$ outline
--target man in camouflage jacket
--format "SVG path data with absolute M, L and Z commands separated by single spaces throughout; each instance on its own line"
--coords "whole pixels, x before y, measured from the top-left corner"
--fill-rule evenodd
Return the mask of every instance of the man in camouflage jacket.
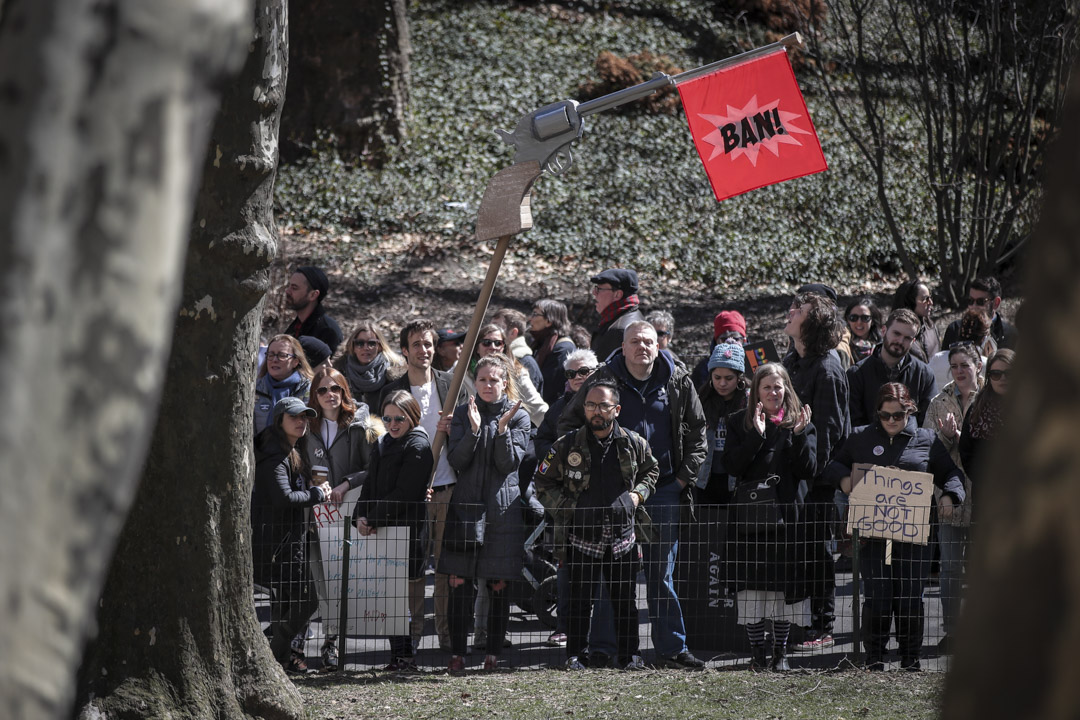
M 565 559 L 569 574 L 570 597 L 567 640 L 567 668 L 576 670 L 584 666 L 579 659 L 586 645 L 595 586 L 600 582 L 606 582 L 614 614 L 620 665 L 634 669 L 644 666 L 638 652 L 638 633 L 636 617 L 636 577 L 638 566 L 637 542 L 651 540 L 652 526 L 643 504 L 654 490 L 660 467 L 642 436 L 619 426 L 615 420 L 620 410 L 618 385 L 612 380 L 596 382 L 589 390 L 583 405 L 588 425 L 558 439 L 536 471 L 535 480 L 539 498 L 554 518 L 557 550 Z

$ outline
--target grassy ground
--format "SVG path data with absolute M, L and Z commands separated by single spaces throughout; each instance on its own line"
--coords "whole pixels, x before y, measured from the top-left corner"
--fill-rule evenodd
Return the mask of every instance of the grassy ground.
M 755 674 L 745 671 L 687 673 L 679 671 L 648 671 L 630 674 L 616 671 L 585 671 L 573 674 L 549 670 L 496 673 L 487 676 L 474 671 L 463 677 L 451 677 L 442 673 L 407 675 L 384 673 L 345 674 L 340 677 L 311 676 L 295 679 L 312 718 L 536 718 L 741 718 L 850 720 L 854 718 L 911 720 L 936 717 L 944 675 L 933 673 L 869 673 L 858 671 L 817 673 Z

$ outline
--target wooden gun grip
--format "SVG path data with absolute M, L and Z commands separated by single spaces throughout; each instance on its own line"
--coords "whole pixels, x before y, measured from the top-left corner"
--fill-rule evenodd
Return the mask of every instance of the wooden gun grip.
M 479 208 L 476 223 L 476 237 L 479 242 L 516 234 L 533 226 L 530 205 L 530 187 L 542 172 L 538 161 L 529 161 L 510 166 L 501 170 L 492 177 L 486 189 Z

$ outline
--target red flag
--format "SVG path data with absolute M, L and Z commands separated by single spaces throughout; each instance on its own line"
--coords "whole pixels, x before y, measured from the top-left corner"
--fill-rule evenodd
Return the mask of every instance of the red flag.
M 678 88 L 697 150 L 703 162 L 718 201 L 761 187 L 825 170 L 827 165 L 818 139 L 785 51 L 782 47 L 773 53 L 679 84 Z

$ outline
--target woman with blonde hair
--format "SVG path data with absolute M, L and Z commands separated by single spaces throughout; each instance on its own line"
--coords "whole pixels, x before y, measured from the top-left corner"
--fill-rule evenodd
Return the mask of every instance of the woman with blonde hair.
M 393 350 L 375 323 L 370 320 L 362 320 L 353 330 L 342 354 L 334 363 L 335 368 L 347 378 L 352 396 L 370 408 L 377 406 L 384 387 L 402 374 L 405 369 L 405 361 L 397 352 Z
M 255 388 L 254 421 L 254 434 L 258 435 L 270 422 L 272 410 L 278 401 L 286 397 L 297 397 L 306 403 L 313 373 L 298 339 L 290 335 L 280 334 L 271 338 L 266 350 L 265 357 L 259 369 Z
M 527 370 L 510 352 L 504 329 L 499 325 L 491 323 L 481 328 L 473 355 L 469 362 L 469 366 L 464 378 L 463 385 L 470 395 L 476 395 L 476 379 L 480 360 L 488 356 L 498 354 L 502 356 L 509 372 L 507 380 L 507 391 L 515 400 L 520 398 L 522 407 L 528 413 L 532 425 L 539 426 L 548 410 L 548 405 L 537 391 L 530 378 Z

